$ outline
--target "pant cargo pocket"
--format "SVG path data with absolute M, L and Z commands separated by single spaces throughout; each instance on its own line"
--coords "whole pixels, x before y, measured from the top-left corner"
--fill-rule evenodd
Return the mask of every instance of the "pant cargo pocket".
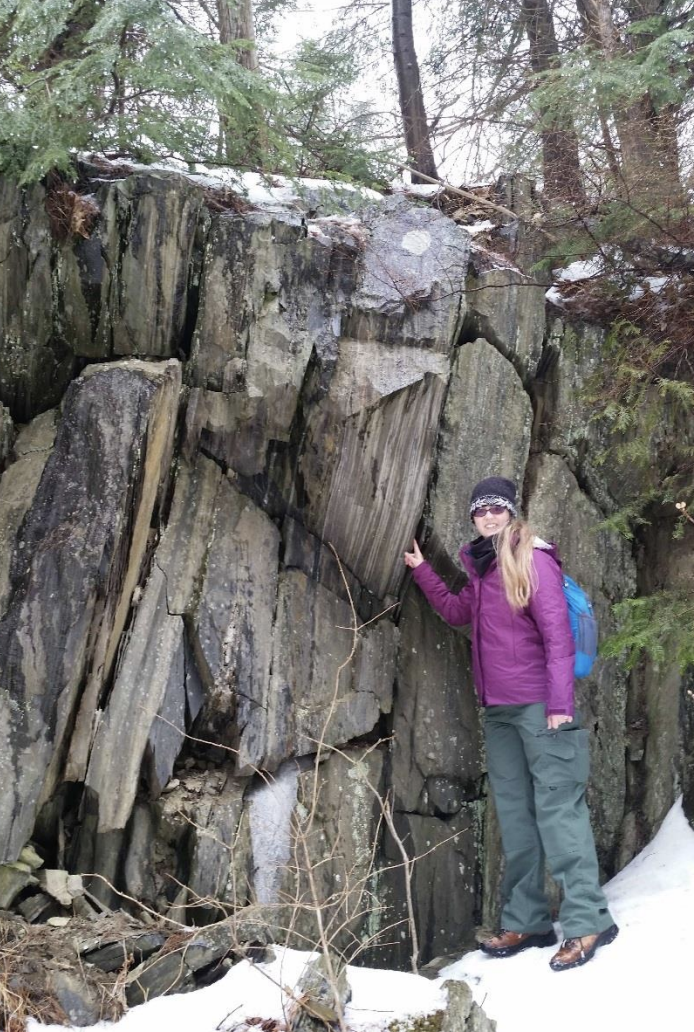
M 589 732 L 581 729 L 569 729 L 543 734 L 538 737 L 541 754 L 539 768 L 539 774 L 543 783 L 549 786 L 555 786 L 571 783 L 586 784 L 589 776 Z

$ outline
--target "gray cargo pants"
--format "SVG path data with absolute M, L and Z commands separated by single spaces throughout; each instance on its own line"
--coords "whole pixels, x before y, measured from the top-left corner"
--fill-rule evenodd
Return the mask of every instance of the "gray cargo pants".
M 521 706 L 486 706 L 484 721 L 488 772 L 498 816 L 505 859 L 501 926 L 512 931 L 538 933 L 549 931 L 552 924 L 544 888 L 545 857 L 550 874 L 564 891 L 559 917 L 565 938 L 599 933 L 614 923 L 599 883 L 598 864 L 585 796 L 589 770 L 588 734 L 575 720 L 556 731 L 547 731 L 544 703 Z

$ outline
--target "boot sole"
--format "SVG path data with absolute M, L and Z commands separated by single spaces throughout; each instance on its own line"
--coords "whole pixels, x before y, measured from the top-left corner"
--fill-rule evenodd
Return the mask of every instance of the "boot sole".
M 598 937 L 590 950 L 573 962 L 566 964 L 555 964 L 550 960 L 550 966 L 553 971 L 562 971 L 582 966 L 586 963 L 591 960 L 598 948 L 612 943 L 619 933 L 619 929 L 615 924 L 598 935 Z
M 556 945 L 558 941 L 555 931 L 542 934 L 533 934 L 527 939 L 515 946 L 496 948 L 486 946 L 484 943 L 480 943 L 479 947 L 487 956 L 497 958 L 503 958 L 511 956 L 530 948 L 543 948 Z

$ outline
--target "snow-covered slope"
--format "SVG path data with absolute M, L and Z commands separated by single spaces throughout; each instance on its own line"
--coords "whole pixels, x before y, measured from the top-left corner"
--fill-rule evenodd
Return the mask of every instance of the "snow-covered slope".
M 498 1032 L 654 1032 L 689 1032 L 694 1026 L 691 991 L 694 950 L 694 834 L 677 803 L 652 843 L 605 887 L 610 905 L 621 931 L 614 943 L 600 950 L 587 966 L 554 974 L 547 964 L 555 949 L 531 950 L 512 958 L 497 961 L 475 951 L 445 969 L 437 982 L 404 973 L 351 968 L 348 974 L 353 994 L 346 1016 L 348 1028 L 358 1032 L 384 1031 L 395 1018 L 435 1011 L 446 1005 L 441 984 L 447 978 L 465 979 L 471 986 L 476 1000 L 498 1024 Z M 222 1032 L 243 1026 L 244 1017 L 283 1018 L 288 999 L 280 986 L 296 986 L 309 954 L 277 949 L 274 963 L 257 967 L 241 962 L 216 984 L 188 995 L 161 998 L 131 1010 L 117 1025 L 98 1024 L 92 1031 L 111 1028 L 121 1032 Z M 62 1032 L 59 1027 L 30 1022 L 28 1032 Z

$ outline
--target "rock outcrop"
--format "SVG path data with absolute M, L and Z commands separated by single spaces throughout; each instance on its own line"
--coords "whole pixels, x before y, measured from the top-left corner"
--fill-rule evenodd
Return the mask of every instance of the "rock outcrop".
M 99 213 L 88 238 L 52 241 L 40 187 L 25 193 L 4 182 L 0 190 L 0 248 L 17 260 L 0 264 L 0 572 L 0 842 L 6 865 L 32 840 L 51 867 L 89 875 L 90 906 L 119 906 L 124 894 L 176 919 L 205 925 L 229 913 L 259 914 L 262 927 L 304 943 L 317 939 L 316 906 L 322 906 L 331 945 L 375 963 L 410 961 L 401 847 L 414 857 L 413 908 L 423 960 L 472 942 L 483 909 L 489 919 L 501 859 L 488 805 L 467 634 L 442 624 L 410 583 L 401 556 L 416 533 L 451 586 L 462 585 L 456 552 L 469 535 L 468 503 L 472 485 L 491 470 L 516 478 L 537 531 L 558 541 L 568 570 L 589 589 L 603 627 L 610 627 L 610 604 L 633 593 L 639 573 L 629 545 L 599 524 L 619 501 L 620 484 L 593 459 L 600 440 L 571 384 L 587 379 L 599 358 L 599 338 L 590 329 L 555 326 L 545 338 L 542 286 L 473 245 L 466 231 L 437 212 L 396 199 L 370 203 L 359 214 L 314 218 L 294 210 L 210 212 L 203 189 L 185 176 L 149 171 L 92 184 Z M 614 661 L 579 686 L 580 707 L 594 734 L 591 802 L 606 872 L 634 848 L 633 799 L 647 800 L 641 830 L 656 827 L 676 790 L 682 745 L 669 708 L 682 683 L 673 679 L 666 704 L 656 701 L 648 671 L 636 689 Z M 635 780 L 624 751 L 635 698 L 652 716 L 644 747 L 650 773 Z

